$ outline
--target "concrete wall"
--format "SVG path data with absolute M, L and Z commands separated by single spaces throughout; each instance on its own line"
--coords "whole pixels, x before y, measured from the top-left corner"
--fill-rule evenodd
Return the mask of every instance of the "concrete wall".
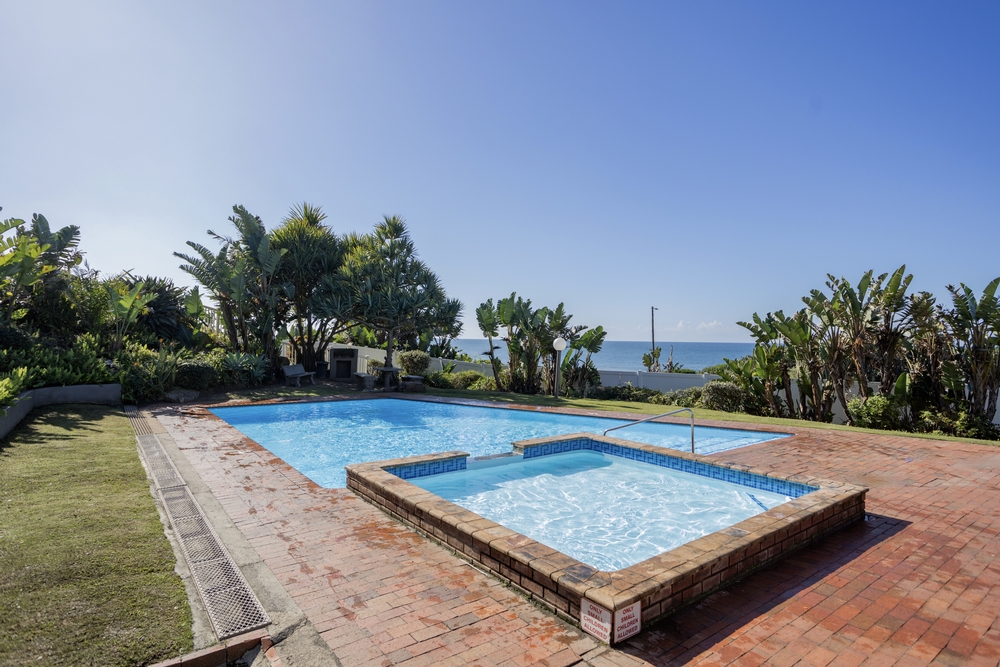
M 5 437 L 33 408 L 56 404 L 81 403 L 90 404 L 121 405 L 121 384 L 99 384 L 97 385 L 80 385 L 60 387 L 46 387 L 29 390 L 19 395 L 17 404 L 6 409 L 6 414 L 0 415 L 0 438 Z
M 432 357 L 429 368 L 429 372 L 442 371 L 447 363 L 454 363 L 454 372 L 460 372 L 468 370 L 473 370 L 485 375 L 492 377 L 492 367 L 488 364 L 481 364 L 469 362 L 446 360 Z M 358 365 L 361 372 L 366 371 L 368 359 L 374 360 L 380 367 L 384 362 L 385 350 L 360 346 L 352 346 L 334 343 L 329 347 L 338 349 L 349 348 L 358 349 Z M 395 366 L 399 366 L 398 356 L 401 352 L 395 351 L 393 361 Z M 329 352 L 325 357 L 329 360 Z

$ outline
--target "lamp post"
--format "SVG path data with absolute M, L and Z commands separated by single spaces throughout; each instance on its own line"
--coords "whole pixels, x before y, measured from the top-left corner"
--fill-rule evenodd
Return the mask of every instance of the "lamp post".
M 659 309 L 651 306 L 651 335 L 652 339 L 651 354 L 652 355 L 655 348 L 655 310 Z
M 566 349 L 567 345 L 567 341 L 559 336 L 553 342 L 553 348 L 556 352 L 555 376 L 554 389 L 554 397 L 558 399 L 559 397 L 559 389 L 561 365 L 560 359 L 562 351 Z

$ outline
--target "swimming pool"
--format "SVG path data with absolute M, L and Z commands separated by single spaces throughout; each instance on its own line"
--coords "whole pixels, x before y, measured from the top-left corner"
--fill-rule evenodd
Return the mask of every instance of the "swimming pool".
M 572 451 L 534 458 L 508 457 L 477 468 L 474 460 L 468 469 L 412 479 L 414 485 L 553 548 L 601 571 L 616 571 L 735 524 L 792 499 L 787 495 L 606 454 L 598 451 Z
M 402 399 L 379 398 L 375 399 L 214 408 L 211 412 L 273 453 L 323 487 L 337 488 L 346 486 L 345 465 L 451 450 L 462 450 L 476 457 L 510 452 L 512 442 L 579 432 L 598 433 L 628 421 L 538 411 L 474 406 Z M 785 434 L 697 426 L 695 430 L 696 452 L 708 454 L 784 437 Z M 614 432 L 619 438 L 683 451 L 690 449 L 690 429 L 687 425 L 647 423 Z
M 585 433 L 577 433 L 517 443 L 516 454 L 500 458 L 474 460 L 456 451 L 348 465 L 348 487 L 361 497 L 506 580 L 538 602 L 579 621 L 582 629 L 605 642 L 616 643 L 636 634 L 643 627 L 784 556 L 789 552 L 864 518 L 866 487 L 797 474 L 784 477 L 771 468 L 759 469 L 700 455 Z M 666 544 L 643 545 L 643 532 L 660 533 L 681 532 L 673 517 L 656 516 L 685 505 L 684 494 L 719 495 L 735 491 L 768 508 L 731 523 L 710 518 L 716 527 L 705 535 L 701 526 L 683 544 L 661 550 Z M 647 506 L 661 502 L 655 497 L 665 490 L 644 483 L 659 476 L 662 468 L 689 476 L 681 483 L 668 473 L 659 485 L 683 484 L 686 488 L 670 503 L 646 513 Z M 551 531 L 545 542 L 529 534 L 545 524 L 546 516 L 569 522 L 561 531 L 570 540 L 558 544 L 560 530 Z M 586 552 L 617 551 L 626 558 L 612 564 L 592 560 Z M 545 489 L 533 489 L 529 477 L 539 478 L 552 477 Z M 603 467 L 612 468 L 621 463 L 616 473 L 601 481 Z M 602 532 L 602 523 L 617 527 L 616 536 Z M 642 487 L 630 503 L 619 502 L 632 494 L 636 483 Z M 643 559 L 638 551 L 652 546 L 656 553 Z M 632 477 L 631 484 L 615 485 L 619 476 Z M 700 499 L 688 509 L 704 509 L 707 501 Z M 747 510 L 743 499 L 736 499 L 737 511 Z M 494 498 L 480 504 L 479 498 L 492 493 Z M 586 536 L 599 544 L 587 546 Z M 694 488 L 707 483 L 708 491 Z

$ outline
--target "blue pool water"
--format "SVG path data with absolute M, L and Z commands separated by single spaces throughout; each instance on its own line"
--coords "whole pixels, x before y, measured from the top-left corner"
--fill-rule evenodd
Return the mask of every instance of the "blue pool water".
M 600 570 L 613 571 L 625 568 L 705 535 L 718 531 L 790 500 L 785 495 L 591 451 L 579 451 L 525 459 L 514 457 L 461 471 L 416 478 L 411 483 L 544 544 Z
M 344 487 L 346 483 L 345 465 L 442 451 L 459 450 L 470 453 L 473 457 L 510 452 L 513 441 L 579 432 L 602 433 L 605 429 L 627 423 L 622 420 L 396 399 L 373 399 L 223 408 L 212 409 L 213 413 L 284 460 L 318 484 L 327 488 Z M 690 427 L 681 425 L 647 423 L 614 432 L 615 437 L 685 451 L 690 451 Z M 783 434 L 702 427 L 695 428 L 697 453 L 707 454 L 783 437 Z

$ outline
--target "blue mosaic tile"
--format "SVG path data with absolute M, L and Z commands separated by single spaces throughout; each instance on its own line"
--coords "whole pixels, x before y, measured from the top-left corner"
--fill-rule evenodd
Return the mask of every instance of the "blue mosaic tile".
M 450 472 L 466 470 L 466 458 L 462 457 L 396 466 L 391 466 L 384 468 L 384 470 L 404 480 Z
M 659 453 L 648 452 L 622 445 L 602 442 L 588 439 L 575 439 L 525 446 L 523 455 L 525 459 L 584 449 L 596 451 L 606 454 L 732 483 L 785 495 L 794 498 L 800 497 L 818 489 L 810 485 L 773 478 L 757 474 Z

